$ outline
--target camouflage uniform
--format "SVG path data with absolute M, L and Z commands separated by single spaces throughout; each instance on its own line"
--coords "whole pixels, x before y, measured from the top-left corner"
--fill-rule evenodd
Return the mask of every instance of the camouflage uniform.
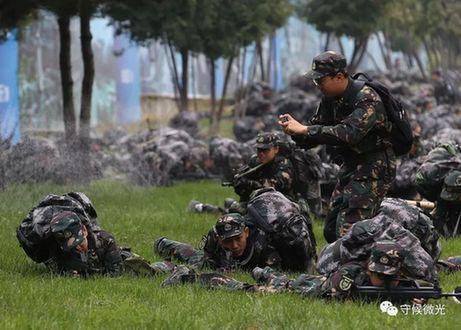
M 433 210 L 432 215 L 434 218 L 434 224 L 440 233 L 446 237 L 452 237 L 461 234 L 461 167 L 460 170 L 453 170 L 444 178 L 444 185 L 435 209 Z
M 247 176 L 241 178 L 234 182 L 234 187 L 235 191 L 240 197 L 240 202 L 247 202 L 251 193 L 258 189 L 266 187 L 272 187 L 284 194 L 286 196 L 294 200 L 293 182 L 294 176 L 293 169 L 293 165 L 289 159 L 283 156 L 279 152 L 272 161 L 264 165 L 258 170 Z M 262 149 L 267 149 L 278 146 L 278 135 L 271 133 L 265 133 L 258 135 L 255 148 Z M 249 168 L 253 168 L 260 164 L 255 154 L 249 161 Z
M 352 224 L 360 220 L 369 218 L 375 215 L 382 200 L 390 187 L 395 176 L 395 156 L 390 142 L 387 137 L 391 129 L 392 125 L 387 118 L 384 106 L 379 96 L 372 88 L 357 81 L 349 80 L 348 86 L 344 94 L 338 98 L 331 98 L 323 97 L 318 109 L 317 113 L 308 129 L 307 135 L 294 136 L 294 140 L 303 147 L 310 148 L 320 144 L 335 147 L 335 153 L 340 156 L 343 162 L 336 186 L 331 198 L 331 209 L 326 220 L 324 233 L 327 241 L 331 242 L 345 234 Z M 343 56 L 332 52 L 326 52 L 314 58 L 313 71 L 309 74 L 315 79 L 331 74 L 345 71 L 346 62 Z
M 416 185 L 419 192 L 422 196 L 432 201 L 436 201 L 436 206 L 432 213 L 434 220 L 434 224 L 439 233 L 447 237 L 458 235 L 461 231 L 461 223 L 455 228 L 460 219 L 461 209 L 461 203 L 458 195 L 461 166 L 461 151 L 458 146 L 452 145 L 442 145 L 432 150 L 427 156 L 424 162 L 416 173 Z
M 199 268 L 207 267 L 215 269 L 223 269 L 227 270 L 235 268 L 250 270 L 257 266 L 262 267 L 268 266 L 280 269 L 307 271 L 312 271 L 316 259 L 315 244 L 306 220 L 299 212 L 294 215 L 285 207 L 287 214 L 291 214 L 289 221 L 282 225 L 276 226 L 269 232 L 262 230 L 248 214 L 245 218 L 238 214 L 229 214 L 222 216 L 204 238 L 202 242 L 203 250 L 194 249 L 191 245 L 161 238 L 154 243 L 154 252 L 166 259 L 174 258 L 179 261 L 187 263 Z M 220 242 L 232 235 L 240 235 L 246 226 L 249 230 L 249 235 L 246 242 L 246 248 L 242 255 L 237 258 L 232 256 L 231 252 L 224 249 Z M 282 194 L 278 193 L 281 197 L 286 199 Z M 273 207 L 281 206 L 275 203 Z M 268 221 L 275 221 L 275 219 L 268 219 Z M 264 218 L 264 214 L 259 215 Z
M 246 270 L 250 270 L 257 266 L 269 266 L 277 268 L 281 268 L 281 258 L 275 247 L 270 244 L 268 238 L 264 232 L 254 227 L 249 227 L 250 232 L 247 242 L 246 248 L 242 256 L 238 258 L 233 258 L 230 252 L 226 250 L 220 245 L 220 237 L 227 237 L 227 232 L 237 233 L 241 234 L 245 225 L 243 217 L 238 214 L 227 214 L 218 219 L 216 224 L 202 240 L 202 246 L 203 250 L 195 249 L 191 245 L 163 238 L 158 239 L 154 245 L 154 252 L 164 258 L 168 259 L 173 258 L 181 262 L 184 262 L 198 268 L 208 268 L 226 270 L 230 270 L 234 268 L 240 268 Z
M 355 223 L 347 234 L 333 243 L 329 244 L 320 252 L 317 267 L 318 272 L 322 274 L 328 274 L 335 271 L 346 262 L 361 262 L 368 259 L 372 248 L 376 242 L 384 240 L 392 240 L 406 251 L 402 263 L 407 275 L 413 278 L 424 280 L 431 282 L 436 278 L 435 263 L 439 258 L 441 251 L 438 235 L 433 226 L 430 218 L 417 208 L 408 205 L 404 206 L 405 202 L 394 199 L 384 201 L 380 214 L 372 218 Z
M 356 286 L 372 286 L 369 272 L 375 273 L 382 277 L 385 285 L 389 285 L 393 281 L 403 277 L 402 258 L 405 253 L 399 245 L 391 241 L 386 240 L 375 243 L 372 249 L 369 259 L 361 262 L 348 262 L 342 265 L 336 270 L 324 276 L 301 274 L 295 279 L 291 279 L 287 276 L 268 267 L 263 268 L 255 268 L 251 274 L 258 284 L 251 284 L 238 281 L 230 277 L 221 274 L 213 273 L 198 274 L 186 268 L 179 269 L 163 282 L 163 285 L 170 285 L 190 283 L 195 283 L 212 288 L 218 288 L 233 291 L 260 292 L 274 293 L 279 292 L 294 292 L 306 297 L 343 299 L 358 297 Z
M 97 222 L 97 214 L 91 202 L 85 194 L 77 192 L 73 192 L 63 195 L 49 195 L 30 211 L 17 230 L 17 237 L 26 254 L 36 262 L 45 264 L 50 271 L 57 274 L 77 276 L 86 276 L 95 274 L 111 276 L 117 276 L 126 271 L 131 271 L 139 275 L 155 275 L 159 273 L 171 272 L 175 268 L 173 264 L 166 262 L 151 264 L 139 256 L 133 253 L 127 248 L 120 248 L 112 235 L 100 228 Z M 85 241 L 84 231 L 86 231 L 87 249 L 78 251 L 77 247 Z

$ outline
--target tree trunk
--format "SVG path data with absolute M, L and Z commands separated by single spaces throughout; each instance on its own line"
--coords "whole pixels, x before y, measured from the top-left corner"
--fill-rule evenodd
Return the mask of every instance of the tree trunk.
M 425 37 L 423 40 L 423 45 L 428 59 L 430 70 L 432 70 L 435 68 L 434 65 L 434 60 L 433 56 L 434 56 L 431 50 L 430 49 L 426 39 Z
M 166 57 L 172 77 L 174 90 L 175 101 L 179 111 L 181 111 L 181 107 L 179 87 L 179 81 L 176 61 L 175 59 L 174 52 L 173 48 L 170 42 L 167 40 L 164 47 L 166 55 Z M 170 58 L 170 61 L 168 61 L 168 58 Z
M 231 56 L 228 60 L 226 71 L 224 79 L 223 89 L 222 91 L 220 103 L 217 114 L 216 115 L 216 120 L 214 121 L 214 125 L 211 129 L 211 135 L 215 135 L 219 132 L 220 124 L 222 117 L 222 116 L 224 109 L 225 98 L 228 84 L 231 75 L 234 56 Z
M 246 68 L 246 61 L 247 49 L 245 48 L 244 47 L 242 57 L 241 74 L 241 78 L 240 85 L 238 86 L 241 90 L 245 84 Z
M 330 42 L 331 32 L 327 32 L 326 35 L 326 39 L 324 47 L 324 51 L 328 51 L 329 50 L 329 46 Z
M 379 33 L 375 33 L 378 43 L 383 60 L 388 71 L 392 69 L 392 64 L 388 55 L 388 53 L 386 49 L 385 48 L 385 44 L 381 39 L 379 35 Z
M 266 81 L 266 77 L 264 67 L 263 55 L 262 44 L 261 40 L 258 40 L 256 43 L 257 54 L 259 59 L 260 68 L 261 74 L 261 81 Z
M 366 55 L 369 57 L 372 62 L 374 66 L 376 71 L 380 73 L 382 72 L 380 71 L 382 71 L 372 54 L 368 51 L 366 51 Z
M 340 38 L 341 37 L 336 37 L 338 45 L 339 45 L 340 51 L 343 56 L 346 56 L 344 47 L 342 42 Z
M 269 39 L 269 48 L 267 57 L 266 62 L 266 69 L 265 71 L 267 75 L 267 81 L 270 85 L 272 83 L 272 79 L 271 81 L 272 75 L 272 68 L 273 50 L 275 49 L 274 38 L 275 40 L 274 33 L 273 33 L 269 36 L 268 41 Z
M 90 136 L 91 114 L 92 88 L 94 80 L 94 59 L 91 42 L 92 38 L 90 27 L 90 22 L 93 10 L 90 5 L 89 1 L 81 1 L 80 12 L 80 27 L 81 49 L 83 62 L 84 72 L 82 83 L 80 121 L 79 134 L 83 145 L 88 145 Z
M 367 48 L 368 39 L 365 39 L 365 40 L 357 42 L 354 43 L 354 49 L 351 61 L 349 67 L 349 71 L 351 72 L 355 72 L 362 59 Z
M 181 53 L 182 65 L 181 86 L 180 90 L 181 104 L 181 111 L 188 111 L 188 65 L 189 53 L 187 49 L 183 49 L 180 53 Z
M 210 94 L 211 98 L 210 111 L 210 133 L 212 133 L 212 130 L 215 124 L 216 116 L 216 65 L 214 60 L 213 59 L 209 59 L 210 75 Z
M 69 144 L 75 137 L 76 133 L 76 123 L 75 110 L 73 98 L 73 86 L 71 62 L 71 44 L 70 21 L 70 16 L 59 16 L 58 21 L 60 41 L 60 48 L 59 59 L 61 79 L 61 83 L 63 106 L 63 116 L 66 140 Z
M 427 80 L 427 75 L 425 71 L 424 66 L 421 60 L 419 55 L 416 50 L 414 51 L 413 52 L 413 58 L 414 58 L 421 73 L 424 80 Z

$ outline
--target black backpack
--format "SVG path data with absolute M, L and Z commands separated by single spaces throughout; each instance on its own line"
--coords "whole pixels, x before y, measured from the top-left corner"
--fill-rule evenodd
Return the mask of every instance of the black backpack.
M 312 271 L 313 269 L 312 261 L 317 259 L 316 250 L 316 243 L 311 221 L 307 216 L 302 214 L 297 204 L 291 201 L 281 193 L 272 188 L 263 188 L 254 191 L 247 205 L 246 223 L 259 229 L 265 233 L 268 239 L 274 246 L 277 250 L 282 258 L 283 267 L 303 271 L 307 270 Z M 305 237 L 299 235 L 302 233 L 295 230 L 301 227 L 302 222 L 306 225 L 307 232 Z
M 311 150 L 302 149 L 290 143 L 285 143 L 281 142 L 279 145 L 282 154 L 290 160 L 293 166 L 293 173 L 294 177 L 293 184 L 293 189 L 295 193 L 299 193 L 301 197 L 306 198 L 309 185 L 311 185 L 315 182 L 323 178 L 325 174 L 321 160 L 317 153 Z
M 392 144 L 394 152 L 397 156 L 400 156 L 408 153 L 412 147 L 414 138 L 410 122 L 403 106 L 400 101 L 395 98 L 384 84 L 378 81 L 372 79 L 367 75 L 363 73 L 358 73 L 351 77 L 355 81 L 363 81 L 365 85 L 369 86 L 378 93 L 384 105 L 385 110 L 389 120 L 392 124 L 392 129 L 390 133 L 390 141 Z M 364 76 L 365 80 L 359 79 L 360 76 Z
M 54 256 L 58 248 L 56 241 L 51 233 L 50 222 L 55 214 L 64 211 L 70 211 L 75 213 L 81 220 L 83 224 L 88 225 L 89 230 L 96 230 L 100 228 L 97 222 L 97 214 L 91 202 L 87 196 L 80 192 L 71 192 L 64 195 L 48 195 L 34 208 L 30 211 L 26 217 L 16 229 L 16 235 L 20 245 L 26 254 L 34 261 L 38 263 L 45 262 Z

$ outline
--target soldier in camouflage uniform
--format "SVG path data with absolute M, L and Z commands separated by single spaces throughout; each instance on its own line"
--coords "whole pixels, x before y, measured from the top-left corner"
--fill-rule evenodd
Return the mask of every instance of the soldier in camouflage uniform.
M 52 273 L 80 277 L 92 275 L 120 276 L 124 271 L 130 271 L 138 275 L 152 276 L 161 273 L 171 272 L 174 268 L 173 263 L 165 262 L 151 264 L 128 249 L 119 247 L 112 235 L 101 229 L 97 223 L 97 214 L 86 194 L 76 192 L 72 192 L 61 196 L 49 195 L 32 210 L 17 229 L 18 240 L 28 256 L 37 262 L 43 262 Z
M 275 133 L 262 133 L 257 136 L 256 143 L 257 154 L 250 159 L 248 167 L 253 168 L 262 164 L 260 169 L 246 176 L 241 177 L 233 182 L 235 192 L 240 196 L 240 202 L 247 202 L 252 192 L 258 189 L 266 187 L 272 187 L 279 191 L 292 200 L 294 200 L 293 181 L 293 165 L 289 159 L 281 155 L 278 144 L 279 138 Z
M 203 250 L 194 249 L 191 245 L 174 241 L 163 237 L 154 242 L 154 252 L 164 258 L 169 259 L 174 258 L 179 261 L 201 268 L 205 267 L 223 270 L 230 270 L 237 267 L 246 270 L 250 270 L 257 266 L 263 267 L 268 266 L 278 269 L 312 271 L 315 260 L 315 246 L 308 235 L 303 241 L 308 232 L 307 223 L 303 221 L 299 222 L 294 219 L 288 228 L 280 228 L 278 233 L 284 241 L 276 240 L 273 233 L 266 233 L 238 213 L 223 215 L 204 238 L 202 242 Z M 289 249 L 291 245 L 296 246 L 297 254 Z
M 198 283 L 207 287 L 224 289 L 233 291 L 262 292 L 272 293 L 277 292 L 293 292 L 298 293 L 305 297 L 344 299 L 357 297 L 356 286 L 370 286 L 392 288 L 398 287 L 401 280 L 407 278 L 403 259 L 407 253 L 396 243 L 388 240 L 383 240 L 375 243 L 371 250 L 370 256 L 367 260 L 344 263 L 336 270 L 328 274 L 319 276 L 307 274 L 301 274 L 295 279 L 291 279 L 287 276 L 268 267 L 262 268 L 256 267 L 252 272 L 253 278 L 259 283 L 255 285 L 242 282 L 221 274 L 213 273 L 198 274 L 188 268 L 179 268 L 168 278 L 164 281 L 163 286 L 188 283 Z
M 442 236 L 450 237 L 461 234 L 460 226 L 461 202 L 459 197 L 461 165 L 461 150 L 458 145 L 446 144 L 433 149 L 427 156 L 424 162 L 418 170 L 416 174 L 416 186 L 420 194 L 425 198 L 436 203 L 436 208 L 431 212 L 434 219 L 434 225 Z
M 241 168 L 241 173 L 257 167 L 260 167 L 250 174 L 244 176 L 238 177 L 238 172 L 232 184 L 236 193 L 240 196 L 240 203 L 231 199 L 226 199 L 224 208 L 192 200 L 188 206 L 188 210 L 199 212 L 222 213 L 237 212 L 242 214 L 246 213 L 246 205 L 253 191 L 266 187 L 272 187 L 284 194 L 285 196 L 294 201 L 296 200 L 293 184 L 294 176 L 293 165 L 290 159 L 286 157 L 280 152 L 278 135 L 274 133 L 262 133 L 257 136 L 255 145 L 257 152 L 249 161 L 247 166 Z
M 322 144 L 335 147 L 335 153 L 342 158 L 342 166 L 334 192 L 331 199 L 331 210 L 326 219 L 324 233 L 326 240 L 331 242 L 345 235 L 353 223 L 363 219 L 370 218 L 375 215 L 382 200 L 390 187 L 395 176 L 395 155 L 388 137 L 392 126 L 386 115 L 386 111 L 379 95 L 370 87 L 360 82 L 350 79 L 346 71 L 346 60 L 342 55 L 329 51 L 314 57 L 312 70 L 308 75 L 316 84 L 324 95 L 320 104 L 316 115 L 309 126 L 304 126 L 289 115 L 281 115 L 279 123 L 286 134 L 290 134 L 299 145 L 309 148 Z
M 57 214 L 51 221 L 50 224 L 51 231 L 56 240 L 58 247 L 54 256 L 45 263 L 49 270 L 57 274 L 85 277 L 91 275 L 118 276 L 125 272 L 131 272 L 137 275 L 150 276 L 154 276 L 163 273 L 169 273 L 173 271 L 175 265 L 167 261 L 151 264 L 141 257 L 133 253 L 127 248 L 120 248 L 115 241 L 114 237 L 106 231 L 98 229 L 93 230 L 88 226 L 82 224 L 79 218 L 76 214 L 69 211 L 65 211 Z
M 435 209 L 433 210 L 432 215 L 434 219 L 434 223 L 440 233 L 446 237 L 453 237 L 461 234 L 461 166 L 459 170 L 453 170 L 444 178 L 444 185 Z

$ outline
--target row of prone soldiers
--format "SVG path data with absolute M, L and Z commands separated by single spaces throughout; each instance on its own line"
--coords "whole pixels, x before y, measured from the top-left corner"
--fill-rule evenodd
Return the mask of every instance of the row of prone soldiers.
M 310 210 L 315 209 L 315 195 L 307 196 L 305 202 L 293 193 L 298 177 L 302 174 L 280 151 L 277 138 L 269 133 L 257 138 L 257 163 L 247 175 L 236 175 L 233 185 L 241 200 L 229 204 L 223 215 L 205 237 L 201 249 L 165 238 L 157 239 L 153 250 L 167 261 L 151 264 L 128 250 L 119 248 L 112 237 L 98 227 L 94 209 L 86 196 L 76 193 L 60 196 L 51 195 L 32 210 L 17 231 L 22 247 L 35 261 L 43 262 L 55 272 L 84 276 L 92 273 L 117 275 L 126 270 L 155 275 L 162 271 L 171 273 L 165 284 L 196 282 L 207 285 L 246 290 L 267 291 L 295 290 L 306 295 L 326 297 L 347 297 L 353 294 L 354 288 L 366 284 L 379 287 L 396 287 L 405 278 L 437 284 L 437 271 L 441 269 L 458 270 L 461 259 L 456 257 L 445 261 L 439 260 L 440 252 L 439 233 L 446 229 L 456 235 L 459 225 L 459 216 L 451 229 L 445 223 L 434 226 L 431 218 L 419 209 L 399 200 L 383 200 L 395 177 L 396 153 L 402 152 L 394 138 L 395 119 L 391 118 L 388 103 L 370 81 L 354 79 L 346 72 L 346 60 L 342 55 L 328 51 L 314 58 L 313 69 L 308 75 L 324 95 L 317 114 L 309 125 L 303 125 L 288 114 L 280 116 L 279 127 L 301 147 L 310 148 L 320 145 L 334 146 L 336 155 L 341 158 L 341 169 L 331 197 L 331 206 L 325 220 L 324 235 L 329 244 L 317 255 L 316 243 L 308 211 L 311 198 Z M 451 205 L 461 204 L 461 172 L 454 170 L 437 179 L 441 186 L 440 195 Z M 235 267 L 252 271 L 257 284 L 242 283 L 219 273 L 197 273 L 201 269 L 231 270 Z M 294 271 L 306 273 L 293 281 L 277 271 Z M 50 240 L 39 247 L 40 236 Z M 173 260 L 191 265 L 178 267 Z M 71 209 L 66 202 L 69 198 L 73 199 Z M 193 207 L 202 208 L 207 205 L 196 203 Z M 313 276 L 314 268 L 320 275 Z

